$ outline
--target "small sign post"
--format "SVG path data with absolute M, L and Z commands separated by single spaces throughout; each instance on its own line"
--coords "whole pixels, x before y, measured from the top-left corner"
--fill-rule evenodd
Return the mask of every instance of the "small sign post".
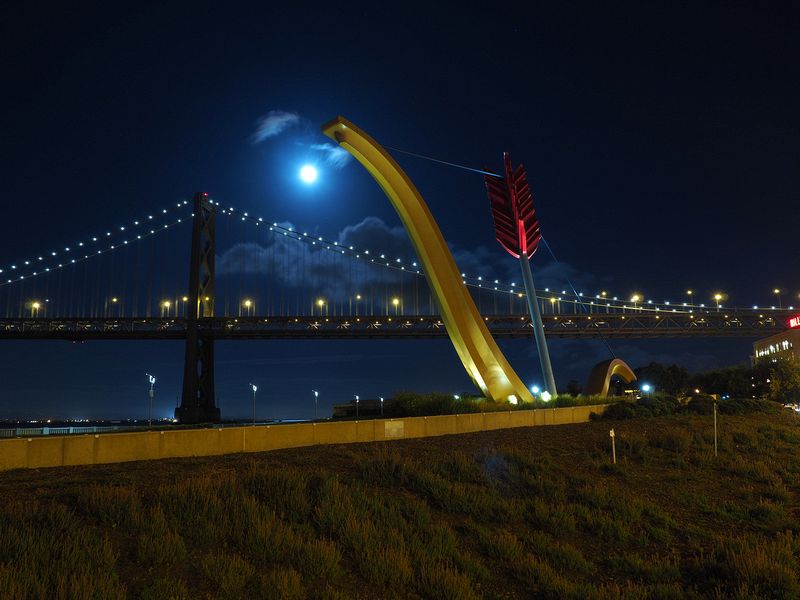
M 612 456 L 613 464 L 617 465 L 616 464 L 617 460 L 616 462 L 615 440 L 615 434 L 614 429 L 611 429 L 609 433 L 611 440 L 612 452 Z
M 714 456 L 717 457 L 718 453 L 717 430 L 717 402 L 718 401 L 714 400 L 713 405 L 713 409 L 714 431 Z

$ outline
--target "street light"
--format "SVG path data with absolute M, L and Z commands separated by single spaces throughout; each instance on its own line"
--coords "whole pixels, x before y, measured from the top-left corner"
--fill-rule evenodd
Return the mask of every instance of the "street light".
M 719 311 L 720 307 L 720 302 L 723 298 L 723 296 L 721 293 L 717 293 L 714 295 L 714 299 L 716 302 L 717 311 Z
M 256 393 L 257 389 L 258 389 L 256 385 L 252 383 L 249 384 L 252 390 L 253 396 L 253 416 L 252 421 L 254 426 L 256 422 Z
M 148 418 L 148 428 L 152 427 L 151 426 L 152 406 L 154 395 L 154 386 L 156 381 L 155 377 L 147 373 L 146 374 L 150 385 L 149 392 Z
M 41 308 L 41 303 L 38 301 L 33 301 L 31 304 L 31 317 L 38 317 L 39 313 L 39 309 Z
M 318 398 L 319 392 L 315 390 L 312 390 L 312 391 L 314 395 L 315 408 L 314 415 L 315 420 L 317 420 L 318 416 Z
M 323 314 L 323 308 L 326 304 L 324 299 L 320 298 L 318 299 L 317 299 L 316 303 L 319 308 L 321 317 Z
M 385 416 L 384 415 L 384 398 L 382 397 L 380 397 L 380 405 L 381 417 Z
M 169 317 L 169 311 L 171 304 L 170 300 L 166 300 L 162 302 L 162 319 L 165 315 L 165 312 L 167 317 Z
M 251 309 L 255 310 L 254 309 L 254 303 L 255 302 L 250 299 L 246 299 L 242 302 L 242 306 L 246 309 L 246 316 L 251 316 Z M 240 310 L 240 317 L 241 315 L 241 308 Z
M 391 302 L 395 308 L 395 314 L 397 317 L 399 308 L 400 301 L 398 297 L 393 297 Z
M 782 309 L 782 299 L 781 290 L 777 288 L 776 287 L 773 291 L 774 294 L 777 295 L 778 299 L 779 309 Z
M 356 414 L 357 420 L 359 417 L 359 396 L 357 395 L 355 395 L 356 410 Z
M 634 293 L 631 298 L 631 302 L 633 303 L 634 307 L 634 309 L 638 307 L 636 305 L 641 299 L 641 295 L 637 293 Z

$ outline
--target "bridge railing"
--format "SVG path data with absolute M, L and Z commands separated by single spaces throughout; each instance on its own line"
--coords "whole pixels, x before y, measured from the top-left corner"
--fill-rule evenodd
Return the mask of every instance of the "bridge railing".
M 36 436 L 59 435 L 98 433 L 118 431 L 124 428 L 121 426 L 84 426 L 80 427 L 61 427 L 13 428 L 0 429 L 0 438 L 6 438 Z

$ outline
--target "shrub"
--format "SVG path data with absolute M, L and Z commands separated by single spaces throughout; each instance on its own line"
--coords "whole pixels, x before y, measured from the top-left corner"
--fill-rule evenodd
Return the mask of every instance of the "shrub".
M 295 522 L 302 522 L 306 521 L 311 511 L 311 504 L 309 498 L 309 475 L 300 470 L 292 468 L 285 468 L 277 470 L 263 468 L 261 469 L 254 469 L 246 476 L 244 487 L 262 503 L 272 508 L 277 514 L 285 516 Z
M 415 580 L 416 586 L 421 595 L 432 600 L 476 600 L 480 597 L 475 593 L 473 584 L 470 578 L 447 566 L 428 562 L 421 567 Z
M 678 453 L 683 453 L 691 446 L 692 440 L 692 435 L 684 429 L 671 428 L 660 431 L 654 431 L 649 436 L 649 444 L 654 447 L 663 449 Z
M 300 575 L 293 568 L 280 568 L 271 570 L 264 575 L 259 576 L 258 581 L 258 593 L 256 597 L 266 600 L 295 600 L 304 597 L 304 590 Z M 338 597 L 333 595 L 323 595 L 323 597 L 332 598 Z
M 245 588 L 249 580 L 255 573 L 255 569 L 246 561 L 239 556 L 228 552 L 206 554 L 201 561 L 201 567 L 207 578 L 222 596 L 236 598 L 243 597 Z
M 183 562 L 187 555 L 187 550 L 184 542 L 181 536 L 174 532 L 168 532 L 158 536 L 150 534 L 141 534 L 138 539 L 137 550 L 137 558 L 139 562 L 146 566 L 172 565 Z
M 139 596 L 140 600 L 189 600 L 190 596 L 188 590 L 184 581 L 180 579 L 157 578 L 145 586 Z
M 706 395 L 696 395 L 691 398 L 687 404 L 687 410 L 691 413 L 706 415 L 711 415 L 713 412 L 714 399 L 710 396 Z

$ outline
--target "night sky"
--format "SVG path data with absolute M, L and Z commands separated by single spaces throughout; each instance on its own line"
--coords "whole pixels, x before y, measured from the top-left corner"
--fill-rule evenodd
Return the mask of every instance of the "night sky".
M 577 287 L 593 294 L 603 289 L 624 298 L 636 290 L 653 299 L 682 301 L 687 287 L 710 303 L 715 290 L 725 291 L 730 305 L 774 304 L 773 287 L 785 288 L 784 303 L 800 303 L 797 170 L 800 163 L 800 18 L 791 3 L 529 3 L 525 10 L 505 3 L 459 4 L 457 9 L 399 3 L 389 14 L 375 8 L 296 7 L 226 8 L 194 3 L 153 6 L 3 10 L 0 22 L 3 218 L 0 222 L 0 263 L 7 265 L 207 191 L 223 203 L 333 239 L 376 221 L 364 244 L 395 243 L 398 216 L 371 177 L 354 161 L 336 162 L 318 127 L 340 113 L 385 144 L 472 167 L 499 169 L 503 150 L 527 167 L 544 235 Z M 249 381 L 259 384 L 260 417 L 304 418 L 313 414 L 312 389 L 321 390 L 320 405 L 411 390 L 470 391 L 472 386 L 448 340 L 246 341 L 217 343 L 217 398 L 225 417 L 249 414 Z M 172 416 L 182 377 L 182 342 L 4 342 L 0 343 L 0 417 L 140 417 L 146 412 L 146 371 L 157 373 L 157 416 Z M 428 203 L 460 262 L 493 273 L 513 273 L 516 265 L 496 244 L 482 178 L 477 174 L 396 153 Z M 747 361 L 752 340 L 689 340 L 612 341 L 615 352 L 634 367 L 656 359 L 700 370 Z M 556 340 L 551 345 L 557 381 L 584 380 L 592 364 L 609 356 L 601 341 Z M 500 343 L 524 381 L 541 384 L 533 340 Z M 541 251 L 531 264 L 542 285 L 566 286 L 552 260 Z M 258 142 L 259 122 L 282 113 L 294 115 L 283 130 Z M 321 166 L 318 185 L 302 186 L 296 172 L 308 160 Z M 183 279 L 189 253 L 186 245 L 169 257 Z

